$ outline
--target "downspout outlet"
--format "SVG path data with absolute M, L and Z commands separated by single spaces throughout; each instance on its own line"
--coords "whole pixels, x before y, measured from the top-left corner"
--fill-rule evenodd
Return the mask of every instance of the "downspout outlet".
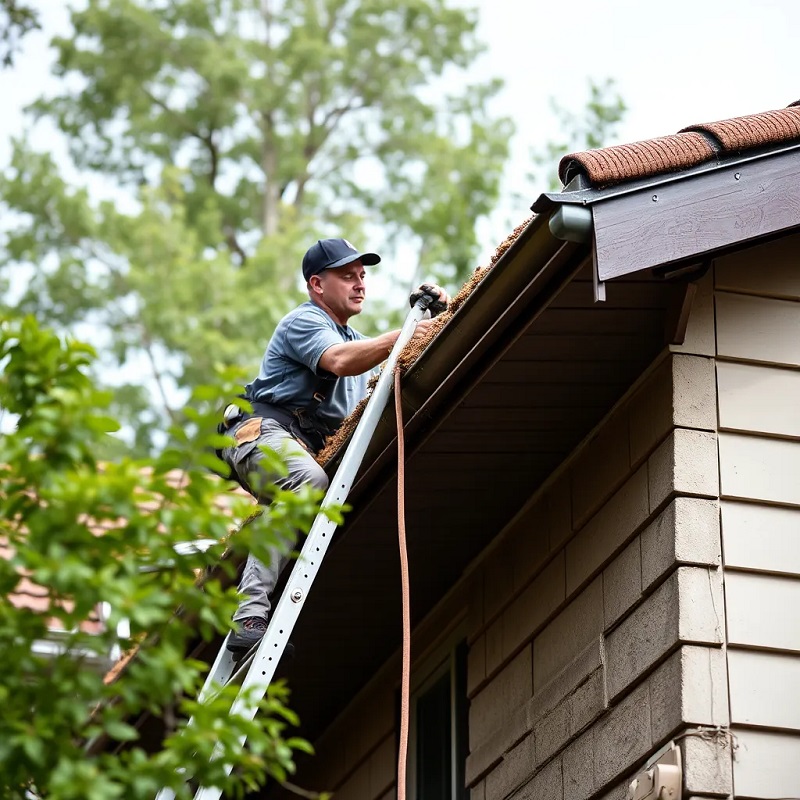
M 549 220 L 549 229 L 554 237 L 561 240 L 579 243 L 586 243 L 591 241 L 593 221 L 591 209 L 585 206 L 570 204 L 564 204 L 559 207 Z

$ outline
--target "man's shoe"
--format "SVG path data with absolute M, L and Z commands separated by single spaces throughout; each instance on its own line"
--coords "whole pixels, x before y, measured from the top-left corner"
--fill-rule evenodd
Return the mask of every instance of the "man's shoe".
M 267 630 L 267 620 L 261 617 L 248 617 L 238 622 L 237 630 L 231 633 L 228 639 L 227 646 L 228 650 L 234 652 L 247 652 L 262 639 Z

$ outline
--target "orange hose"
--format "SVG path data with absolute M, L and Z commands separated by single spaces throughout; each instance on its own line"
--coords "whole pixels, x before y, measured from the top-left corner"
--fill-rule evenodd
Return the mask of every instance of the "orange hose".
M 397 800 L 406 800 L 406 782 L 410 703 L 410 644 L 411 634 L 410 611 L 410 588 L 405 523 L 404 474 L 404 437 L 402 413 L 401 384 L 400 371 L 396 370 L 394 376 L 394 387 L 396 418 L 397 423 L 398 487 L 397 499 L 398 503 L 398 538 L 401 568 L 402 602 L 402 665 L 401 688 L 400 727 L 397 786 Z

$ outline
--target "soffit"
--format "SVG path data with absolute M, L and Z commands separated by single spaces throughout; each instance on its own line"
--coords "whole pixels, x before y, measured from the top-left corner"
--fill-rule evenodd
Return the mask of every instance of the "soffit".
M 431 364 L 436 354 L 421 359 L 405 380 L 407 428 L 406 513 L 414 624 L 418 623 L 459 579 L 463 572 L 559 464 L 593 428 L 665 345 L 667 321 L 677 287 L 643 274 L 609 284 L 607 303 L 594 304 L 591 274 L 586 251 L 573 244 L 565 249 L 550 281 L 550 291 L 518 308 L 496 340 L 474 356 L 458 376 L 437 381 L 451 385 L 448 394 L 432 405 L 427 376 L 439 375 Z M 301 715 L 302 734 L 314 740 L 400 645 L 400 590 L 396 522 L 397 512 L 393 437 L 394 411 L 388 408 L 351 497 L 354 510 L 330 549 L 292 637 L 298 653 L 291 668 L 292 706 Z M 527 257 L 530 264 L 504 265 L 523 274 L 543 269 L 522 246 L 518 258 Z M 437 341 L 446 342 L 448 335 L 467 337 L 468 331 L 447 327 Z

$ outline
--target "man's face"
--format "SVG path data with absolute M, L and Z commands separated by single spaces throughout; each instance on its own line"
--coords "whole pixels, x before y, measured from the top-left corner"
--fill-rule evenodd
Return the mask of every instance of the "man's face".
M 333 312 L 340 322 L 346 322 L 351 317 L 360 313 L 365 297 L 365 269 L 359 259 L 347 265 L 323 271 L 319 276 L 323 303 Z

